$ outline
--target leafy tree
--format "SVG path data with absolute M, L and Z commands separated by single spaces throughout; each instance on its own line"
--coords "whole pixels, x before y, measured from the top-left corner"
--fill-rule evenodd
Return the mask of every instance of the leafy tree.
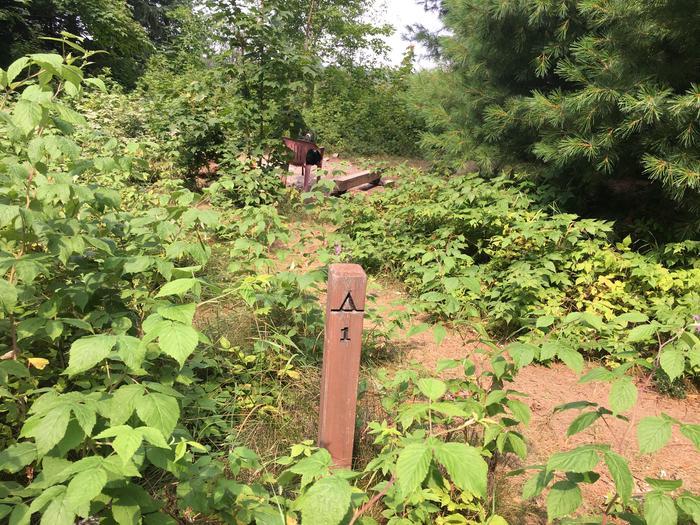
M 458 159 L 474 154 L 488 170 L 506 164 L 527 162 L 536 167 L 542 175 L 577 193 L 579 209 L 590 210 L 605 202 L 603 213 L 619 207 L 624 215 L 641 208 L 656 216 L 663 209 L 670 211 L 668 219 L 677 220 L 679 208 L 696 208 L 700 182 L 700 98 L 697 85 L 700 59 L 700 36 L 695 29 L 700 21 L 700 4 L 686 0 L 637 1 L 617 0 L 581 0 L 461 1 L 445 0 L 440 4 L 445 24 L 451 34 L 441 39 L 441 52 L 451 68 L 435 82 L 449 84 L 449 90 L 437 84 L 440 101 L 427 104 L 431 119 L 435 124 L 436 135 L 426 137 L 425 144 Z M 611 193 L 623 198 L 610 199 Z
M 145 29 L 135 20 L 129 4 L 124 0 L 96 0 L 89 2 L 74 0 L 41 0 L 29 2 L 25 0 L 10 0 L 8 5 L 0 8 L 0 20 L 5 21 L 0 29 L 0 67 L 7 67 L 11 61 L 27 52 L 50 48 L 60 49 L 61 44 L 52 41 L 42 40 L 42 37 L 59 38 L 63 31 L 84 37 L 86 48 L 108 52 L 94 57 L 98 64 L 110 67 L 116 78 L 127 84 L 134 84 L 144 61 L 153 48 Z

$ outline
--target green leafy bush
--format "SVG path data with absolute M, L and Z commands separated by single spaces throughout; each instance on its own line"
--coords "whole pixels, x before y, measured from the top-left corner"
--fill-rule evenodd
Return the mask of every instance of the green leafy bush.
M 700 302 L 698 260 L 694 255 L 677 258 L 673 254 L 694 253 L 691 244 L 671 245 L 643 254 L 632 250 L 629 238 L 618 244 L 610 241 L 613 224 L 542 209 L 516 184 L 504 177 L 488 180 L 472 175 L 444 180 L 434 176 L 418 176 L 394 190 L 389 190 L 365 200 L 344 200 L 336 212 L 341 243 L 348 257 L 375 271 L 391 271 L 409 286 L 425 309 L 436 317 L 458 320 L 482 314 L 494 329 L 506 335 L 520 334 L 524 330 L 534 339 L 563 339 L 580 344 L 589 356 L 608 355 L 613 361 L 624 361 L 633 349 L 647 356 L 658 336 L 672 337 L 689 326 Z M 692 374 L 698 374 L 698 349 L 691 343 L 685 369 Z M 600 338 L 590 338 L 591 330 L 599 330 Z

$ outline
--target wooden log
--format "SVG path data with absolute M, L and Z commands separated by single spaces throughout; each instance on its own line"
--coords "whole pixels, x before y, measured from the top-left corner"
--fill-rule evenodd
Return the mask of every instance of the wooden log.
M 377 184 L 381 178 L 381 174 L 374 171 L 363 171 L 354 173 L 335 178 L 334 180 L 336 187 L 333 193 L 338 194 L 343 193 L 354 187 L 370 183 Z

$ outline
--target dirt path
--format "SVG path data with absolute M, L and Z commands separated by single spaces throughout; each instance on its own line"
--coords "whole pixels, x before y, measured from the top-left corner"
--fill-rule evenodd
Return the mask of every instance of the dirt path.
M 549 366 L 532 365 L 524 368 L 509 387 L 525 394 L 533 415 L 529 427 L 524 430 L 529 450 L 528 465 L 544 463 L 552 453 L 573 448 L 584 443 L 609 443 L 618 452 L 628 458 L 636 482 L 635 493 L 640 494 L 649 490 L 645 477 L 684 480 L 684 488 L 695 493 L 700 492 L 700 454 L 686 438 L 675 428 L 670 443 L 659 453 L 643 456 L 638 453 L 636 438 L 628 423 L 618 420 L 606 420 L 607 424 L 600 422 L 571 438 L 566 438 L 566 429 L 579 412 L 573 411 L 554 414 L 554 407 L 569 402 L 587 400 L 606 406 L 610 385 L 602 383 L 579 384 L 576 374 L 560 363 Z M 408 338 L 402 335 L 391 343 L 402 353 L 393 366 L 398 367 L 414 361 L 433 371 L 438 361 L 445 358 L 458 359 L 469 357 L 478 363 L 484 359 L 473 344 L 467 344 L 457 331 L 448 330 L 447 335 L 440 345 L 436 344 L 431 333 L 427 332 Z M 663 396 L 650 389 L 644 390 L 640 380 L 638 384 L 640 391 L 637 407 L 632 414 L 628 414 L 634 423 L 645 417 L 665 413 L 686 423 L 700 424 L 700 397 L 690 394 L 687 399 L 679 400 Z M 309 269 L 316 266 L 314 253 L 323 244 L 329 228 L 306 223 L 293 225 L 295 231 L 306 231 L 307 235 L 295 236 L 296 266 Z M 389 318 L 392 312 L 402 309 L 409 299 L 399 286 L 370 279 L 369 291 L 380 317 Z M 520 515 L 518 523 L 546 523 L 541 512 L 545 507 L 544 500 L 536 502 L 537 511 L 529 513 L 519 501 L 519 495 L 524 478 L 514 478 L 511 497 L 519 508 L 510 510 Z M 604 474 L 602 481 L 584 488 L 585 500 L 589 506 L 601 507 L 614 492 L 614 484 Z

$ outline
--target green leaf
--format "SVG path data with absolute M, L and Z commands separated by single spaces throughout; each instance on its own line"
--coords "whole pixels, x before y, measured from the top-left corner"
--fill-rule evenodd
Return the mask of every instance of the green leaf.
M 700 497 L 696 496 L 687 493 L 683 494 L 676 499 L 676 503 L 680 509 L 681 509 L 689 516 L 690 516 L 695 523 L 700 523 Z
M 3 278 L 0 282 L 0 311 L 3 311 L 7 313 L 11 313 L 16 305 L 18 298 L 18 293 L 16 287 L 5 280 Z
M 672 498 L 660 492 L 652 491 L 645 496 L 644 505 L 644 517 L 647 525 L 676 525 L 678 520 L 677 511 L 674 502 Z
M 143 437 L 142 433 L 127 425 L 121 425 L 116 427 L 111 427 L 102 432 L 95 437 L 96 440 L 111 437 L 115 438 L 112 442 L 112 446 L 114 450 L 121 459 L 123 464 L 128 464 L 131 460 L 136 452 L 142 444 Z
M 531 412 L 528 406 L 524 403 L 516 399 L 509 399 L 506 403 L 509 408 L 515 417 L 526 426 L 529 425 L 531 418 Z
M 664 447 L 671 437 L 672 431 L 672 422 L 667 418 L 660 416 L 651 416 L 642 419 L 638 425 L 637 430 L 637 436 L 640 452 L 644 454 L 652 453 L 657 451 Z
M 84 337 L 75 341 L 71 347 L 69 355 L 69 365 L 65 372 L 71 376 L 86 371 L 108 357 L 117 340 L 116 336 L 106 335 L 98 335 Z
M 442 325 L 436 325 L 433 329 L 433 335 L 435 343 L 439 346 L 445 338 L 447 336 L 447 332 L 446 328 Z
M 574 512 L 582 504 L 582 497 L 580 489 L 577 484 L 567 480 L 568 481 L 558 481 L 552 487 L 547 497 L 547 515 L 549 521 L 564 517 Z
M 65 497 L 65 503 L 71 509 L 75 510 L 84 506 L 97 497 L 102 491 L 107 482 L 107 474 L 102 468 L 94 468 L 83 471 L 74 476 L 68 485 Z
M 174 358 L 179 364 L 182 367 L 189 356 L 194 352 L 199 340 L 197 331 L 191 326 L 175 322 L 169 322 L 169 327 L 162 329 L 159 338 L 159 346 L 162 352 Z
M 681 376 L 685 369 L 685 355 L 680 349 L 675 348 L 661 352 L 660 361 L 661 367 L 666 373 L 672 381 Z
M 180 409 L 177 401 L 175 398 L 159 393 L 149 393 L 136 400 L 136 410 L 139 417 L 146 425 L 160 430 L 166 438 L 171 435 L 176 425 L 180 415 Z
M 574 419 L 570 425 L 567 430 L 567 436 L 572 436 L 584 430 L 592 425 L 601 415 L 596 411 L 592 412 L 586 412 L 582 413 Z
M 16 504 L 9 517 L 8 525 L 30 525 L 31 515 L 29 511 L 29 507 L 25 504 L 20 503 Z
M 140 384 L 132 384 L 122 386 L 115 391 L 109 403 L 110 408 L 108 414 L 112 426 L 117 426 L 125 424 L 135 410 L 137 399 L 145 394 L 145 388 Z
M 304 525 L 336 525 L 341 523 L 350 510 L 352 488 L 346 480 L 336 476 L 322 478 L 313 484 L 303 496 L 300 506 L 301 510 L 301 518 Z
M 631 499 L 633 488 L 633 478 L 626 459 L 613 451 L 607 450 L 604 455 L 604 459 L 616 487 L 617 492 L 624 503 L 628 503 Z
M 534 498 L 540 495 L 552 480 L 554 477 L 554 473 L 545 469 L 542 469 L 535 475 L 526 481 L 523 486 L 522 493 L 522 497 L 526 500 Z
M 429 446 L 424 443 L 413 443 L 406 446 L 399 454 L 396 466 L 397 483 L 402 493 L 406 497 L 418 489 L 421 485 L 427 474 L 432 458 L 432 452 Z
M 192 303 L 191 304 L 175 305 L 171 305 L 158 308 L 157 312 L 161 317 L 187 325 L 191 325 L 193 321 L 196 310 L 196 304 Z
M 666 492 L 674 491 L 681 487 L 684 481 L 680 480 L 658 479 L 646 477 L 645 480 L 653 489 L 660 490 Z
M 326 449 L 321 449 L 310 456 L 302 459 L 289 469 L 289 471 L 302 476 L 301 481 L 301 488 L 306 487 L 314 478 L 328 474 L 328 470 L 332 463 L 332 459 L 329 453 Z
M 16 473 L 26 466 L 30 464 L 37 459 L 37 453 L 36 444 L 29 442 L 22 442 L 9 446 L 0 453 L 0 470 L 12 473 Z
M 12 123 L 24 133 L 27 134 L 36 128 L 41 123 L 43 115 L 42 107 L 38 103 L 28 100 L 19 100 L 14 107 L 12 114 Z
M 646 324 L 637 326 L 631 330 L 628 335 L 628 342 L 642 342 L 650 340 L 655 334 L 657 330 L 658 326 L 655 324 Z
M 66 500 L 66 493 L 65 491 L 53 498 L 43 513 L 40 525 L 73 525 L 75 520 L 75 513 Z
M 63 439 L 66 433 L 70 419 L 70 407 L 63 405 L 55 408 L 48 412 L 32 430 L 31 434 L 35 439 L 37 453 L 38 457 L 42 457 Z
M 24 69 L 29 63 L 29 58 L 25 56 L 16 60 L 9 65 L 7 69 L 7 85 L 11 84 Z
M 681 424 L 680 429 L 681 433 L 690 440 L 700 452 L 700 425 L 694 424 Z
M 547 464 L 547 470 L 556 470 L 568 472 L 584 473 L 593 470 L 596 466 L 600 459 L 597 451 L 589 446 L 585 445 L 566 452 L 558 452 L 551 456 Z
M 156 297 L 162 297 L 174 295 L 181 295 L 185 293 L 191 289 L 199 280 L 192 278 L 184 278 L 182 279 L 177 279 L 167 283 L 161 288 Z
M 580 353 L 572 349 L 566 348 L 564 349 L 560 349 L 557 353 L 558 357 L 562 360 L 563 363 L 576 373 L 579 374 L 583 371 L 584 365 L 584 360 Z
M 532 362 L 535 356 L 535 352 L 537 349 L 534 345 L 521 343 L 513 343 L 508 345 L 507 349 L 517 367 L 520 368 L 527 366 Z
M 638 393 L 637 388 L 633 383 L 631 379 L 627 377 L 623 377 L 613 382 L 609 395 L 609 401 L 610 407 L 614 414 L 618 414 L 626 411 L 633 407 L 637 400 Z
M 551 316 L 543 316 L 536 319 L 536 327 L 539 328 L 545 328 L 550 326 L 555 323 L 555 318 Z
M 427 397 L 432 401 L 435 401 L 443 396 L 447 389 L 447 385 L 442 381 L 432 378 L 423 378 L 417 381 L 417 386 L 421 393 Z
M 486 498 L 488 466 L 479 451 L 475 448 L 462 443 L 452 442 L 447 443 L 439 442 L 434 446 L 435 459 L 444 466 L 454 484 L 461 489 L 475 495 Z

